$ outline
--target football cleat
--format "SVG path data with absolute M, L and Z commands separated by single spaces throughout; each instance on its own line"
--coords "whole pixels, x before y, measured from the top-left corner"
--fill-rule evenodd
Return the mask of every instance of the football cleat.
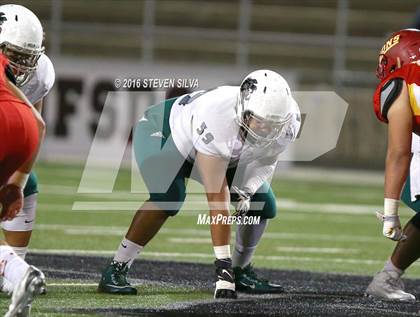
M 31 308 L 31 304 L 29 304 L 22 308 L 22 310 L 15 316 L 18 317 L 28 317 L 30 316 Z
M 382 271 L 377 273 L 374 277 L 372 281 L 367 288 L 365 294 L 367 296 L 389 301 L 412 302 L 416 302 L 416 297 L 409 293 L 405 292 L 403 282 L 397 272 L 389 271 Z
M 253 268 L 251 263 L 243 268 L 239 267 L 234 267 L 235 280 L 235 284 L 237 292 L 242 292 L 252 294 L 261 294 L 280 293 L 284 293 L 284 288 L 277 284 L 272 283 L 267 280 L 258 277 Z
M 124 295 L 137 295 L 137 289 L 131 286 L 127 280 L 128 266 L 128 262 L 122 262 L 112 261 L 104 270 L 102 273 L 102 276 L 98 286 L 98 292 L 104 293 Z
M 12 295 L 14 289 L 12 283 L 3 277 L 0 277 L 0 292 L 4 293 L 10 296 Z M 43 286 L 42 286 L 40 291 L 40 295 L 46 295 L 47 293 L 46 285 L 45 285 Z
M 8 295 L 12 295 L 13 291 L 13 287 L 12 283 L 11 283 L 6 279 L 4 277 L 0 277 L 0 291 Z
M 216 287 L 214 295 L 214 298 L 234 299 L 238 298 L 235 290 L 234 275 L 232 267 L 231 268 L 232 263 L 231 259 L 219 259 L 214 262 L 216 268 L 216 272 L 217 278 Z
M 46 295 L 47 293 L 47 289 L 45 285 L 42 287 L 41 286 L 40 295 Z
M 34 296 L 40 294 L 41 291 L 45 284 L 45 276 L 41 271 L 34 267 L 30 266 L 22 279 L 16 287 L 13 292 L 8 312 L 6 313 L 4 317 L 28 317 L 30 313 L 30 305 L 34 298 Z

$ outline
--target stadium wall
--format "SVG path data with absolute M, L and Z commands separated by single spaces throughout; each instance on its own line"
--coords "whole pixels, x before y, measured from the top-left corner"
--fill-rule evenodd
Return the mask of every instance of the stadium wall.
M 57 75 L 55 86 L 47 99 L 44 116 L 48 126 L 48 133 L 41 156 L 43 160 L 53 160 L 77 162 L 85 162 L 96 133 L 98 123 L 106 100 L 107 92 L 116 91 L 115 79 L 165 79 L 180 78 L 194 81 L 191 89 L 208 89 L 223 84 L 237 84 L 251 70 L 239 68 L 235 66 L 215 65 L 206 65 L 202 66 L 170 63 L 144 64 L 136 60 L 98 59 L 82 58 L 55 58 L 54 63 Z M 373 169 L 382 168 L 386 142 L 385 126 L 375 120 L 371 104 L 371 89 L 346 88 L 336 92 L 349 105 L 336 148 L 310 162 L 298 163 L 298 165 L 312 165 L 330 167 L 349 167 Z M 104 126 L 100 134 L 104 150 L 102 157 L 107 157 L 107 151 L 117 147 L 112 145 L 114 141 L 125 148 L 129 132 L 146 107 L 165 98 L 162 89 L 141 89 L 156 92 L 146 97 L 136 89 L 137 93 L 133 93 L 133 99 L 126 99 L 122 97 L 103 113 Z M 278 70 L 286 77 L 295 93 L 299 86 L 299 77 L 297 73 Z M 336 117 L 334 113 L 327 113 L 325 118 L 318 116 L 319 123 L 328 122 Z M 290 151 L 283 160 L 293 159 L 295 151 Z M 327 86 L 314 88 L 316 92 L 328 90 Z M 319 137 L 312 142 L 323 143 L 323 137 Z M 305 149 L 301 147 L 297 154 L 300 155 Z M 315 135 L 320 133 L 315 129 L 311 132 Z M 193 86 L 198 82 L 198 87 Z
M 192 66 L 181 64 L 143 64 L 137 61 L 121 61 L 113 59 L 90 59 L 61 58 L 53 60 L 56 70 L 56 83 L 46 101 L 45 111 L 43 115 L 46 120 L 48 129 L 47 136 L 42 149 L 41 159 L 50 161 L 83 162 L 87 159 L 93 140 L 97 137 L 96 147 L 97 155 L 103 162 L 112 157 L 119 148 L 123 153 L 128 143 L 130 132 L 135 123 L 141 116 L 147 106 L 157 103 L 165 98 L 165 88 L 159 89 L 141 86 L 134 89 L 117 89 L 116 80 L 131 82 L 131 86 L 136 86 L 137 79 L 184 79 L 183 86 L 192 90 L 203 89 L 209 89 L 223 84 L 238 85 L 242 79 L 250 70 L 226 66 Z M 293 85 L 294 81 L 294 73 L 286 73 L 285 76 Z M 180 83 L 175 80 L 175 87 Z

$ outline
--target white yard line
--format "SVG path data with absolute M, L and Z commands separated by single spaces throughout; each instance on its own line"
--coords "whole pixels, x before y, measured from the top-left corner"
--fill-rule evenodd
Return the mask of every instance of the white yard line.
M 68 196 L 72 196 L 79 195 L 79 199 L 84 197 L 102 199 L 104 199 L 103 202 L 110 199 L 110 197 L 115 200 L 120 200 L 122 201 L 127 200 L 134 201 L 139 200 L 137 201 L 143 202 L 148 196 L 148 192 L 142 193 L 133 193 L 126 191 L 112 191 L 112 193 L 77 193 L 77 186 L 57 185 L 50 185 L 44 184 L 40 186 L 40 192 L 43 194 L 55 195 Z
M 40 192 L 47 194 L 68 195 L 75 195 L 77 190 L 77 187 L 65 185 L 61 185 L 43 184 L 39 184 L 40 190 Z
M 322 257 L 309 257 L 287 256 L 278 256 L 274 255 L 270 256 L 255 255 L 253 259 L 271 261 L 288 261 L 307 262 L 330 263 L 362 264 L 369 265 L 380 265 L 384 263 L 384 260 L 383 260 L 348 258 Z M 115 251 L 93 250 L 75 250 L 53 249 L 31 249 L 29 252 L 39 254 L 49 254 L 72 255 L 81 255 L 104 256 L 114 255 Z M 213 259 L 214 255 L 211 253 L 202 253 L 194 252 L 196 253 L 184 252 L 146 252 L 142 252 L 142 256 L 156 258 L 190 258 Z M 420 263 L 415 263 L 417 267 Z
M 265 239 L 271 239 L 302 240 L 309 241 L 313 240 L 324 241 L 364 242 L 381 243 L 381 236 L 376 236 L 344 235 L 318 234 L 313 233 L 311 234 L 283 232 L 267 232 L 263 234 Z M 58 230 L 70 235 L 115 235 L 119 236 L 125 234 L 127 230 L 127 227 L 105 226 L 94 226 L 51 224 L 35 224 L 36 228 L 40 230 Z M 163 228 L 160 231 L 161 234 L 177 235 L 181 237 L 191 236 L 192 237 L 210 237 L 210 233 L 207 227 L 203 227 L 203 229 Z
M 344 248 L 335 248 L 313 247 L 287 247 L 283 246 L 281 247 L 276 247 L 275 250 L 282 252 L 303 253 L 308 253 L 339 254 L 355 254 L 360 253 L 360 249 Z
M 325 182 L 339 184 L 369 185 L 378 186 L 383 185 L 383 171 L 373 171 L 361 170 L 321 168 L 313 167 L 294 167 L 282 168 L 280 164 L 276 171 L 276 175 L 279 179 L 296 181 L 315 182 Z M 57 177 L 67 178 L 80 180 L 84 166 L 80 164 L 80 167 L 77 166 L 71 167 L 72 166 L 47 168 L 46 166 L 41 167 L 43 174 L 50 175 Z M 103 173 L 103 168 L 98 171 Z
M 86 211 L 86 212 L 98 210 L 121 211 L 119 210 L 126 211 L 136 211 L 141 205 L 144 201 L 86 201 L 75 201 L 72 206 L 72 210 L 81 211 Z
M 103 256 L 110 256 L 115 254 L 115 251 L 107 250 L 82 250 L 60 249 L 39 249 L 33 248 L 35 249 L 30 249 L 29 253 L 38 254 L 60 255 L 78 255 L 83 256 L 81 255 Z M 48 269 L 53 271 L 60 272 L 67 272 L 66 270 L 62 270 Z M 83 274 L 85 274 L 84 271 Z
M 93 283 L 48 283 L 47 281 L 47 287 L 53 286 L 62 287 L 97 287 L 99 282 Z M 133 286 L 141 286 L 148 283 L 151 284 L 151 281 L 147 280 L 143 280 L 145 281 L 140 283 L 134 282 L 135 280 L 131 278 L 130 279 L 130 284 Z M 159 284 L 163 284 L 160 282 L 156 281 L 152 281 L 152 285 L 154 283 Z M 171 284 L 167 283 L 169 284 L 167 285 L 173 285 Z M 68 270 L 67 273 L 69 272 Z
M 374 216 L 376 211 L 383 209 L 383 206 L 379 205 L 342 204 L 324 203 L 307 203 L 284 199 L 277 199 L 277 205 L 279 212 L 285 210 L 294 212 L 307 213 L 354 215 L 369 215 Z M 98 210 L 121 211 L 136 211 L 143 201 L 75 201 L 72 206 L 72 210 L 77 211 L 86 211 L 86 212 Z M 208 210 L 208 206 L 206 200 L 200 201 L 186 201 L 180 213 L 185 216 L 196 216 L 200 211 L 202 212 Z M 402 214 L 408 215 L 413 213 L 407 208 L 402 207 L 401 210 Z
M 337 204 L 319 204 L 299 203 L 289 200 L 278 200 L 278 218 L 296 219 L 296 221 L 303 220 L 307 214 L 324 214 L 342 216 L 350 216 L 354 215 L 363 216 L 369 216 L 375 219 L 375 211 L 381 210 L 380 206 Z M 83 205 L 77 203 L 76 207 L 81 209 L 73 209 L 71 204 L 40 203 L 38 209 L 39 210 L 51 211 L 65 213 L 82 213 L 87 214 L 91 213 L 100 214 L 134 214 L 140 205 L 136 202 L 116 202 L 112 205 L 113 202 L 101 202 L 96 207 L 89 203 L 89 210 L 86 210 Z M 198 214 L 207 212 L 204 208 L 200 211 L 197 207 L 192 210 L 181 210 L 176 217 L 197 217 Z M 408 216 L 412 215 L 412 211 L 403 206 L 400 209 L 400 214 L 404 216 Z M 349 222 L 348 218 L 336 218 L 331 221 L 338 223 Z
M 275 251 L 276 250 L 280 252 L 303 253 L 329 254 L 355 254 L 360 253 L 360 249 L 344 248 L 337 248 L 315 247 L 294 247 L 282 246 L 280 247 L 275 247 Z M 202 245 L 211 243 L 211 238 L 188 238 L 182 237 L 184 238 L 168 238 L 167 240 L 172 243 L 181 244 L 198 244 Z
M 354 170 L 350 169 L 342 169 L 307 167 L 290 167 L 292 168 L 281 169 L 277 169 L 275 174 L 279 179 L 286 180 L 309 182 L 321 182 L 339 184 L 356 185 L 354 186 L 363 185 L 382 186 L 383 184 L 384 175 L 383 171 Z
M 48 288 L 49 287 L 51 286 L 68 287 L 93 287 L 98 286 L 98 283 L 47 283 Z
M 285 199 L 277 199 L 277 206 L 279 210 L 290 210 L 298 212 L 313 213 L 344 214 L 375 215 L 375 211 L 381 210 L 383 206 L 375 205 L 343 204 L 319 203 L 306 203 Z M 72 210 L 82 210 L 86 211 L 97 210 L 136 210 L 141 205 L 142 201 L 122 201 L 76 201 L 73 203 Z M 198 201 L 186 201 L 181 212 L 186 212 L 193 211 L 190 215 L 196 215 L 198 211 L 206 211 L 208 207 L 207 201 L 205 199 Z
M 72 210 L 72 204 L 65 204 L 45 203 L 39 203 L 37 209 L 41 211 L 52 211 L 55 213 L 59 212 L 60 213 L 70 213 L 74 214 L 75 213 L 90 214 L 94 213 L 95 214 L 131 214 L 133 215 L 136 211 L 138 209 L 124 210 L 88 210 L 90 211 L 82 210 Z
M 110 194 L 83 194 L 83 196 L 93 199 L 107 198 L 106 200 L 90 201 L 74 201 L 72 205 L 66 205 L 65 211 L 77 211 L 81 212 L 102 211 L 127 211 L 132 212 L 136 211 L 143 201 L 146 194 L 138 194 L 125 191 L 115 191 Z M 307 203 L 289 199 L 278 199 L 277 203 L 279 211 L 286 210 L 304 213 L 316 213 L 358 215 L 374 215 L 376 211 L 380 210 L 384 207 L 380 205 L 346 204 L 326 203 Z M 206 211 L 208 208 L 205 196 L 195 193 L 191 193 L 185 203 L 180 215 L 185 216 L 195 216 L 199 210 Z M 77 188 L 72 186 L 60 185 L 49 185 L 45 184 L 40 186 L 42 193 L 72 196 L 76 195 Z M 401 210 L 403 214 L 411 214 L 408 208 L 403 207 Z M 40 208 L 48 208 L 43 203 Z M 80 194 L 77 199 L 82 199 Z M 193 210 L 193 213 L 188 212 Z
M 202 244 L 200 245 L 207 244 L 211 244 L 211 238 L 196 238 L 198 237 L 192 238 L 188 238 L 184 237 L 180 238 L 175 238 L 175 237 L 173 238 L 168 238 L 167 240 L 172 243 L 183 244 Z

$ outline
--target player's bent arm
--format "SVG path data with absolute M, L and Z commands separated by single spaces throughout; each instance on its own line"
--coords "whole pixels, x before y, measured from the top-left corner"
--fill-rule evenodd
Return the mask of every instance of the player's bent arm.
M 409 101 L 407 86 L 404 84 L 402 90 L 399 96 L 394 102 L 388 112 L 388 146 L 386 159 L 385 180 L 384 197 L 390 199 L 399 200 L 403 186 L 407 178 L 411 157 L 411 149 L 413 125 L 413 116 Z
M 8 220 L 12 220 L 23 207 L 23 190 L 29 177 L 29 174 L 36 159 L 45 134 L 45 124 L 41 116 L 21 91 L 12 83 L 8 80 L 5 81 L 8 87 L 16 97 L 20 99 L 27 104 L 30 108 L 36 120 L 39 134 L 37 148 L 33 156 L 27 160 L 24 164 L 17 169 L 8 181 L 8 184 L 0 188 L 0 204 L 1 208 L 0 219 L 1 221 Z
M 268 160 L 262 161 L 260 160 L 249 163 L 247 166 L 244 173 L 243 183 L 242 184 L 241 189 L 246 191 L 251 195 L 255 194 L 255 193 L 263 184 L 263 183 L 271 178 L 275 170 L 277 163 L 277 157 Z
M 247 165 L 244 171 L 242 183 L 240 184 L 240 188 L 232 186 L 231 190 L 238 195 L 237 200 L 235 216 L 243 216 L 247 214 L 251 207 L 251 201 L 252 197 L 263 184 L 271 178 L 274 172 L 276 165 L 277 160 L 275 158 L 272 160 L 257 160 L 252 162 Z
M 215 216 L 220 215 L 225 216 L 229 216 L 229 207 L 230 197 L 228 185 L 225 176 L 228 163 L 227 161 L 219 157 L 208 155 L 198 152 L 196 156 L 196 162 L 202 183 L 205 189 L 211 216 Z M 211 232 L 213 244 L 215 246 L 229 245 L 230 241 L 230 225 L 221 223 L 211 224 Z
M 406 238 L 401 227 L 398 213 L 399 201 L 402 188 L 408 174 L 411 157 L 411 147 L 413 123 L 413 118 L 408 97 L 407 87 L 404 84 L 401 93 L 392 104 L 386 116 L 388 119 L 388 147 L 386 161 L 385 177 L 384 196 L 384 214 L 377 213 L 378 218 L 383 222 L 383 228 L 382 232 L 385 237 L 395 241 L 405 240 Z
M 208 198 L 211 209 L 229 209 L 229 192 L 227 183 L 225 178 L 228 162 L 222 158 L 197 152 L 196 158 L 196 162 L 200 177 L 205 189 L 207 198 Z M 223 203 L 221 204 L 213 204 L 218 201 Z
M 12 176 L 9 181 L 9 183 L 12 183 L 22 188 L 26 185 L 26 181 L 28 177 L 33 165 L 36 160 L 41 145 L 44 137 L 46 128 L 45 123 L 40 114 L 34 107 L 26 97 L 21 90 L 17 88 L 13 83 L 8 80 L 6 80 L 8 87 L 15 95 L 17 97 L 27 104 L 30 108 L 36 120 L 38 128 L 39 138 L 37 149 L 34 156 L 29 160 L 24 163 Z

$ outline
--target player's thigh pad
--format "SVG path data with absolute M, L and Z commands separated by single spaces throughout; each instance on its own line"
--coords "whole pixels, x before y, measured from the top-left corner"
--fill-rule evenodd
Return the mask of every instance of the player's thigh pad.
M 152 125 L 146 122 L 140 122 L 135 129 L 133 141 L 136 160 L 144 182 L 150 194 L 149 201 L 153 202 L 160 208 L 170 215 L 175 215 L 182 206 L 185 199 L 186 193 L 185 179 L 191 172 L 190 164 L 186 161 L 178 151 L 171 137 L 165 138 L 160 135 Z
M 247 215 L 252 216 L 261 216 L 262 219 L 271 219 L 275 217 L 277 212 L 276 199 L 270 185 L 266 181 L 257 191 L 253 196 L 251 200 L 251 209 Z M 260 210 L 253 210 L 253 204 Z
M 420 230 L 420 213 L 416 213 L 410 220 L 411 224 L 415 226 L 416 228 Z
M 184 202 L 186 196 L 185 191 L 186 190 L 184 181 L 181 179 L 175 179 L 171 184 L 167 192 L 163 193 L 150 193 L 150 197 L 149 197 L 148 201 L 152 202 L 158 207 L 170 216 L 176 215 L 181 208 Z
M 32 231 L 35 222 L 37 202 L 37 193 L 24 197 L 24 207 L 17 215 L 14 219 L 7 221 L 3 221 L 1 224 L 3 229 L 9 231 Z
M 420 212 L 420 199 L 417 199 L 417 200 L 413 202 L 411 199 L 410 179 L 410 176 L 408 176 L 408 177 L 401 196 L 401 200 L 410 208 L 416 212 Z
M 36 175 L 35 172 L 31 171 L 27 182 L 24 189 L 24 197 L 25 197 L 38 193 L 38 180 Z

